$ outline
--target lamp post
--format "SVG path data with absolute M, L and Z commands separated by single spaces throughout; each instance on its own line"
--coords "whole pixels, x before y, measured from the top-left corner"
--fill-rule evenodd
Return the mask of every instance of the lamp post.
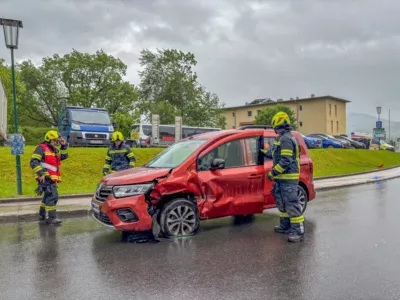
M 13 94 L 14 112 L 14 125 L 15 129 L 14 130 L 17 135 L 18 133 L 18 116 L 17 112 L 16 91 L 15 75 L 14 54 L 14 49 L 18 49 L 19 33 L 19 28 L 23 27 L 22 21 L 17 20 L 5 19 L 0 18 L 0 25 L 2 25 L 4 30 L 5 43 L 7 48 L 11 50 L 11 59 L 12 67 L 11 65 L 12 75 Z M 22 195 L 21 165 L 20 156 L 18 153 L 16 156 L 17 184 L 18 195 Z
M 376 109 L 378 116 L 378 121 L 380 121 L 381 107 L 376 107 Z M 380 151 L 380 138 L 379 136 L 378 143 L 378 148 Z

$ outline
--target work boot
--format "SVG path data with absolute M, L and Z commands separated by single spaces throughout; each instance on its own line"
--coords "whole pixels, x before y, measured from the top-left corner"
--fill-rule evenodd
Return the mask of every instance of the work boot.
M 290 219 L 287 217 L 281 217 L 280 220 L 280 225 L 274 227 L 276 233 L 286 234 L 290 233 L 291 229 Z
M 57 215 L 56 210 L 51 210 L 53 211 L 48 211 L 46 215 L 45 223 L 49 225 L 57 225 L 62 223 L 62 221 L 61 220 L 57 218 Z
M 291 223 L 291 226 L 292 230 L 289 235 L 288 240 L 290 242 L 294 243 L 302 241 L 304 237 L 304 218 L 303 216 L 299 216 L 299 217 L 292 218 L 290 219 Z
M 43 205 L 43 204 L 42 202 L 39 210 L 39 220 L 41 221 L 45 220 L 45 209 Z

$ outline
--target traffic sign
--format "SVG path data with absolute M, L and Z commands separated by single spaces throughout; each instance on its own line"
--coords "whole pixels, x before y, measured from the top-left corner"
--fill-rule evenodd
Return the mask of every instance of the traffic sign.
M 20 134 L 14 134 L 11 143 L 11 151 L 12 155 L 20 155 L 24 154 L 24 145 L 25 147 L 23 136 Z
M 376 121 L 376 128 L 382 128 L 383 124 L 382 126 L 382 121 Z

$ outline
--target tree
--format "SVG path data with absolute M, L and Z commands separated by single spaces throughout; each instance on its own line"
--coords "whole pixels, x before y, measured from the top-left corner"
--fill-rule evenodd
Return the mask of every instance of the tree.
M 6 65 L 4 60 L 0 58 L 0 77 L 2 81 L 4 86 L 7 99 L 7 117 L 8 131 L 13 133 L 14 129 L 14 111 L 12 83 L 11 66 Z M 36 127 L 40 125 L 33 121 L 28 118 L 29 112 L 23 109 L 23 100 L 25 97 L 26 90 L 25 86 L 21 81 L 21 75 L 17 68 L 15 71 L 16 85 L 17 99 L 18 119 L 20 126 L 32 126 Z
M 291 123 L 291 125 L 295 131 L 297 128 L 297 122 L 294 111 L 290 108 L 287 106 L 280 104 L 279 104 L 272 107 L 267 107 L 262 110 L 261 111 L 255 118 L 255 120 L 254 124 L 259 125 L 271 125 L 273 116 L 277 113 L 281 111 L 287 113 L 290 119 Z
M 176 116 L 182 116 L 184 125 L 194 126 L 225 127 L 225 118 L 219 113 L 224 106 L 220 101 L 217 95 L 208 91 L 197 82 L 197 75 L 193 69 L 197 63 L 194 54 L 172 49 L 157 50 L 155 53 L 147 49 L 141 50 L 140 63 L 143 69 L 139 74 L 141 80 L 140 87 L 140 110 L 149 120 L 152 114 L 156 114 L 160 115 L 160 122 L 164 124 L 173 124 Z
M 113 122 L 117 123 L 117 130 L 123 133 L 123 134 L 127 139 L 130 135 L 131 129 L 132 129 L 132 125 L 135 123 L 139 123 L 140 119 L 140 116 L 137 110 L 134 114 L 117 112 L 118 113 L 113 114 L 112 119 Z
M 124 113 L 131 112 L 134 108 L 134 103 L 138 100 L 139 93 L 136 87 L 122 79 L 126 74 L 127 67 L 121 60 L 107 54 L 101 50 L 94 54 L 82 53 L 75 50 L 62 57 L 56 54 L 51 57 L 44 57 L 41 64 L 38 68 L 29 60 L 24 62 L 19 66 L 21 73 L 21 79 L 26 87 L 26 94 L 23 102 L 24 107 L 30 111 L 30 118 L 44 124 L 57 126 L 59 116 L 61 112 L 67 105 L 106 108 L 111 115 L 119 112 Z

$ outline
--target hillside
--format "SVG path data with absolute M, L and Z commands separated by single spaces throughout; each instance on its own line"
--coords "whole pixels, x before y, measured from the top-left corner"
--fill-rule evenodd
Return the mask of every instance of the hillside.
M 372 130 L 375 126 L 375 122 L 377 121 L 377 117 L 374 117 L 366 114 L 356 113 L 350 113 L 347 117 L 347 133 L 351 133 L 352 131 L 371 132 L 372 134 Z M 400 137 L 400 122 L 391 121 L 391 128 L 390 132 L 391 134 L 391 138 L 395 140 Z M 387 137 L 389 137 L 388 132 L 389 134 L 389 122 L 387 119 L 381 118 L 382 123 L 383 121 L 383 126 L 386 130 L 387 133 Z

